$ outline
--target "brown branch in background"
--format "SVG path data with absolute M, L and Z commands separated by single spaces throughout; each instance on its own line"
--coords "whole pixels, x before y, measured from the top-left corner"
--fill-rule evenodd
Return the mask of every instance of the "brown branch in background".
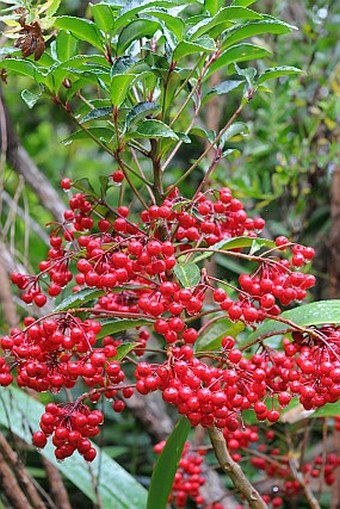
M 47 477 L 51 493 L 56 506 L 59 509 L 72 509 L 66 488 L 65 488 L 61 474 L 55 466 L 42 456 L 41 458 Z
M 49 246 L 49 236 L 46 231 L 46 230 L 41 227 L 39 223 L 38 223 L 30 216 L 27 218 L 24 210 L 18 205 L 16 205 L 15 215 L 24 221 L 28 220 L 29 225 L 29 229 L 37 235 L 45 244 Z M 6 204 L 9 209 L 12 209 L 14 205 L 14 200 L 10 194 L 3 190 L 2 195 L 3 202 Z
M 2 494 L 4 495 L 13 509 L 34 509 L 27 498 L 21 488 L 14 474 L 11 469 L 8 465 L 6 459 L 0 451 L 0 485 Z
M 17 480 L 27 496 L 34 509 L 46 509 L 46 506 L 34 484 L 34 480 L 30 475 L 16 452 L 11 448 L 4 435 L 0 431 L 0 453 L 6 460 L 7 464 L 9 464 Z
M 53 216 L 56 220 L 62 220 L 65 207 L 58 194 L 48 180 L 38 168 L 20 142 L 14 130 L 6 105 L 4 105 L 4 110 L 6 119 L 7 135 L 7 161 L 12 167 L 14 171 L 23 176 L 27 183 L 37 195 L 43 205 Z
M 0 303 L 3 310 L 4 316 L 7 323 L 10 328 L 15 328 L 18 324 L 18 319 L 11 289 L 11 284 L 9 280 L 2 251 L 0 251 L 0 282 L 1 280 L 0 289 Z
M 221 431 L 214 427 L 209 428 L 209 435 L 217 459 L 222 469 L 231 479 L 235 487 L 247 501 L 252 509 L 268 509 L 267 505 L 263 500 L 261 496 L 255 488 L 246 477 L 239 464 L 233 460 L 227 448 L 226 442 Z
M 296 480 L 300 485 L 308 502 L 311 509 L 321 509 L 321 507 L 319 503 L 314 495 L 310 485 L 306 482 L 303 475 L 299 470 L 296 460 L 292 458 L 289 463 L 294 476 Z

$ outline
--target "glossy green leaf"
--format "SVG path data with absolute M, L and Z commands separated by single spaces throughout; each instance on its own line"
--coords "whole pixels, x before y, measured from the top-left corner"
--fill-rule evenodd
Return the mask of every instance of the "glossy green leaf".
M 214 40 L 207 36 L 203 36 L 194 42 L 186 41 L 181 41 L 175 50 L 173 56 L 173 60 L 177 62 L 181 59 L 189 55 L 197 53 L 209 53 L 215 50 L 216 48 Z
M 77 131 L 61 141 L 64 145 L 68 145 L 74 141 L 95 137 L 99 139 L 100 141 L 109 142 L 112 138 L 114 134 L 114 131 L 108 128 L 102 127 L 95 127 L 91 128 L 87 128 L 86 130 L 81 130 Z
M 191 129 L 189 134 L 191 135 L 200 137 L 205 139 L 212 143 L 216 136 L 216 132 L 213 130 L 212 129 L 208 130 L 201 127 L 198 127 L 196 126 Z
M 30 61 L 24 59 L 6 58 L 0 62 L 0 69 L 5 69 L 9 71 L 13 71 L 14 73 L 26 76 L 34 79 L 37 71 L 37 66 Z
M 47 9 L 46 13 L 47 17 L 50 17 L 54 15 L 57 11 L 61 3 L 61 0 L 50 0 L 48 9 Z
M 127 342 L 129 343 L 124 343 L 118 346 L 117 349 L 117 354 L 114 356 L 114 360 L 122 361 L 128 354 L 138 346 L 138 342 Z
M 139 103 L 132 108 L 129 112 L 127 116 L 125 121 L 127 128 L 139 122 L 143 119 L 148 115 L 156 115 L 160 110 L 160 106 L 154 102 L 147 101 Z
M 94 503 L 98 500 L 94 488 L 93 478 L 96 482 L 103 507 L 119 509 L 145 509 L 147 492 L 131 475 L 105 453 L 99 450 L 93 443 L 92 446 L 96 448 L 98 455 L 90 467 L 78 453 L 62 462 L 57 461 L 54 455 L 54 447 L 50 442 L 39 452 L 46 458 L 68 479 Z M 0 423 L 28 444 L 32 444 L 32 432 L 39 429 L 39 420 L 44 411 L 44 405 L 14 386 L 10 388 L 1 388 L 0 397 Z
M 292 66 L 278 66 L 280 67 L 269 68 L 258 77 L 257 84 L 261 84 L 269 80 L 278 78 L 284 76 L 302 74 L 306 74 L 302 70 Z
M 75 37 L 80 40 L 85 41 L 97 48 L 102 50 L 102 38 L 100 32 L 97 27 L 96 24 L 86 19 L 79 18 L 74 16 L 61 16 L 56 19 L 55 24 L 56 27 L 63 30 L 67 30 Z
M 328 324 L 340 324 L 340 299 L 329 300 L 319 301 L 299 306 L 293 309 L 284 312 L 279 316 L 294 323 L 300 326 L 304 326 Z M 254 332 L 248 336 L 247 341 L 251 342 L 257 338 L 264 335 L 275 335 L 284 333 L 287 329 L 291 329 L 287 324 L 272 320 L 267 320 L 261 325 Z
M 221 46 L 222 49 L 225 49 L 238 42 L 245 39 L 259 35 L 264 34 L 284 34 L 290 32 L 294 27 L 288 24 L 278 20 L 267 19 L 265 20 L 250 22 L 229 29 L 225 32 L 225 36 Z
M 134 18 L 136 14 L 141 13 L 146 9 L 152 7 L 161 7 L 170 8 L 177 4 L 176 0 L 131 0 L 127 2 L 124 0 L 121 4 L 123 7 L 120 13 L 116 16 L 114 28 L 115 31 L 122 27 L 126 26 L 128 23 L 128 21 Z
M 275 243 L 269 239 L 261 238 L 255 238 L 245 237 L 237 237 L 230 239 L 223 240 L 211 246 L 211 249 L 217 250 L 222 252 L 241 248 L 253 248 L 255 241 L 256 243 L 257 250 L 264 247 L 271 249 L 275 247 Z M 200 261 L 213 255 L 215 253 L 209 252 L 204 252 L 194 258 L 193 262 L 196 263 Z
M 102 118 L 108 118 L 112 117 L 112 107 L 102 107 L 100 108 L 96 108 L 90 111 L 87 115 L 82 118 L 81 122 L 82 124 L 88 122 L 88 121 L 97 119 Z
M 217 14 L 213 18 L 209 19 L 203 20 L 195 26 L 188 31 L 188 37 L 193 40 L 202 35 L 209 32 L 210 30 L 219 25 L 221 26 L 221 33 L 226 28 L 231 27 L 233 23 L 225 24 L 227 22 L 233 22 L 240 19 L 247 20 L 253 20 L 262 19 L 262 15 L 252 10 L 243 7 L 229 6 L 230 7 L 225 7 L 219 10 Z
M 126 97 L 132 82 L 136 77 L 134 74 L 115 74 L 111 79 L 110 93 L 113 106 L 119 107 L 122 104 Z
M 150 7 L 150 8 L 143 10 L 143 15 L 149 15 L 162 21 L 167 28 L 174 34 L 179 41 L 182 39 L 185 28 L 185 24 L 183 20 L 179 17 L 174 16 L 169 13 L 167 9 L 154 7 Z
M 340 415 L 340 401 L 338 401 L 334 403 L 328 403 L 316 410 L 310 417 L 314 418 L 327 417 L 336 417 Z
M 168 438 L 165 446 L 157 461 L 152 475 L 147 502 L 146 509 L 166 509 L 170 492 L 173 484 L 174 478 L 182 452 L 190 430 L 190 423 L 185 417 L 181 417 L 171 434 Z
M 94 4 L 90 4 L 93 17 L 98 28 L 102 30 L 107 33 L 109 33 L 113 30 L 114 22 L 114 18 L 113 11 L 110 5 L 103 3 Z
M 200 280 L 201 276 L 199 267 L 195 263 L 191 263 L 183 264 L 177 263 L 174 268 L 174 272 L 176 276 L 180 282 L 183 287 L 188 288 L 197 286 Z
M 101 321 L 102 328 L 100 332 L 97 336 L 97 339 L 100 339 L 106 336 L 116 334 L 120 332 L 151 324 L 153 320 L 145 319 L 120 319 L 109 319 Z
M 58 34 L 56 38 L 56 50 L 58 59 L 62 62 L 69 61 L 75 54 L 77 47 L 78 42 L 76 38 L 66 31 L 62 29 Z
M 221 347 L 221 342 L 223 337 L 227 336 L 231 336 L 236 337 L 244 328 L 244 324 L 240 322 L 232 322 L 226 318 L 221 318 L 205 330 L 198 338 L 195 344 L 195 351 L 205 351 L 217 349 Z
M 226 94 L 238 88 L 244 84 L 244 80 L 227 80 L 222 82 L 218 85 L 214 87 L 207 93 L 207 97 L 214 95 L 221 95 Z
M 223 6 L 224 2 L 223 0 L 204 0 L 204 4 L 205 8 L 210 14 L 212 16 L 214 16 L 221 7 Z
M 20 55 L 21 51 L 20 49 L 13 47 L 2 47 L 4 48 L 0 48 L 0 56 L 1 58 L 9 55 Z
M 243 122 L 235 122 L 226 130 L 221 139 L 221 145 L 223 146 L 226 141 L 230 140 L 235 137 L 235 136 L 240 135 L 244 136 L 248 134 L 249 130 L 248 125 Z M 254 241 L 256 239 L 252 239 L 254 243 Z
M 219 58 L 214 61 L 209 68 L 207 73 L 206 78 L 221 68 L 229 65 L 233 63 L 260 59 L 266 57 L 272 53 L 267 49 L 253 44 L 247 43 L 242 43 L 229 48 L 220 55 Z
M 76 293 L 72 294 L 63 300 L 55 307 L 54 311 L 62 311 L 74 308 L 78 308 L 84 305 L 85 303 L 95 299 L 105 294 L 105 291 L 96 289 L 89 288 L 85 288 Z
M 138 19 L 129 23 L 122 31 L 119 36 L 118 41 L 117 50 L 119 55 L 122 55 L 129 46 L 135 41 L 145 37 L 151 38 L 158 28 L 159 30 L 159 24 L 158 22 L 145 19 Z
M 175 132 L 169 127 L 161 121 L 152 119 L 147 119 L 142 122 L 138 127 L 135 133 L 130 136 L 135 136 L 140 138 L 153 139 L 164 138 L 168 138 L 176 141 L 179 139 Z
M 21 92 L 21 96 L 24 101 L 28 107 L 29 109 L 33 108 L 40 98 L 42 94 L 42 91 L 39 92 L 41 93 L 37 93 L 37 94 L 30 91 L 30 90 L 25 89 Z
M 232 4 L 230 5 L 235 6 L 239 6 L 248 7 L 248 6 L 253 4 L 257 0 L 233 0 Z

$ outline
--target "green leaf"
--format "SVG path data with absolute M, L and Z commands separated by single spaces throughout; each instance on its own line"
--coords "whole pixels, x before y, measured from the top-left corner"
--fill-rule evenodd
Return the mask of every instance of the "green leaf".
M 226 318 L 221 318 L 205 330 L 202 335 L 199 336 L 195 344 L 195 351 L 205 351 L 217 349 L 221 347 L 221 342 L 222 338 L 229 335 L 235 337 L 244 329 L 244 324 L 240 322 L 232 322 Z
M 61 16 L 56 18 L 55 25 L 56 27 L 62 30 L 67 30 L 75 37 L 80 40 L 85 41 L 89 43 L 97 48 L 101 50 L 103 49 L 102 44 L 102 38 L 100 32 L 97 27 L 96 24 L 91 21 L 73 16 Z
M 216 136 L 216 132 L 213 130 L 212 129 L 208 130 L 204 129 L 205 128 L 195 126 L 195 127 L 192 128 L 189 133 L 191 135 L 200 137 L 205 139 L 212 143 Z
M 196 286 L 199 282 L 201 277 L 199 266 L 194 263 L 183 264 L 177 263 L 174 268 L 174 272 L 176 276 L 180 282 L 182 286 L 188 288 Z
M 112 107 L 99 107 L 101 108 L 96 108 L 90 111 L 86 116 L 82 118 L 81 122 L 82 124 L 87 122 L 91 120 L 94 120 L 100 118 L 110 118 L 112 115 Z
M 7 56 L 12 54 L 16 55 L 20 55 L 21 52 L 20 49 L 13 47 L 2 47 L 4 48 L 0 48 L 0 57 L 2 57 Z
M 221 68 L 229 65 L 232 63 L 252 60 L 256 60 L 267 56 L 271 54 L 269 50 L 259 46 L 253 44 L 247 43 L 236 45 L 229 48 L 220 55 L 211 65 L 205 77 L 205 79 L 207 78 Z
M 166 509 L 170 492 L 173 484 L 175 474 L 177 470 L 180 458 L 190 430 L 190 423 L 185 417 L 181 417 L 171 434 L 168 438 L 163 450 L 158 459 L 152 474 L 147 502 L 146 509 Z
M 217 12 L 222 6 L 224 2 L 223 0 L 206 0 L 204 1 L 205 9 L 211 14 L 209 15 L 214 16 Z
M 314 418 L 327 417 L 336 417 L 340 415 L 340 401 L 338 401 L 334 403 L 328 403 L 326 404 L 322 407 L 316 410 L 310 417 Z
M 150 8 L 143 10 L 143 15 L 152 15 L 152 17 L 156 18 L 162 21 L 167 28 L 176 36 L 179 41 L 182 39 L 185 28 L 185 23 L 181 18 L 171 15 L 165 8 L 150 7 Z
M 175 132 L 169 127 L 161 121 L 152 119 L 147 119 L 142 122 L 138 127 L 135 133 L 131 133 L 129 137 L 136 137 L 149 139 L 168 138 L 176 141 L 179 139 Z
M 247 7 L 252 4 L 255 3 L 256 0 L 234 0 L 231 5 L 234 6 L 240 6 Z
M 106 336 L 116 334 L 120 332 L 151 324 L 152 320 L 146 319 L 141 319 L 110 319 L 101 321 L 102 328 L 100 332 L 97 336 L 97 339 L 100 339 Z
M 0 62 L 0 69 L 5 69 L 9 71 L 13 71 L 14 73 L 22 75 L 27 76 L 34 79 L 35 78 L 35 74 L 37 70 L 37 66 L 30 61 L 24 59 L 6 58 Z
M 143 19 L 137 19 L 128 24 L 122 31 L 119 36 L 118 40 L 117 49 L 118 55 L 122 55 L 125 51 L 133 42 L 142 38 L 143 37 L 152 37 L 158 28 L 159 30 L 159 22 Z
M 91 135 L 99 139 L 100 141 L 109 142 L 112 138 L 114 134 L 114 131 L 108 128 L 102 127 L 92 127 L 94 128 L 89 128 L 85 130 L 81 130 L 77 131 L 61 141 L 66 146 L 74 141 L 79 140 L 86 139 L 91 137 Z
M 228 29 L 225 33 L 225 37 L 220 48 L 224 49 L 244 39 L 263 34 L 282 34 L 290 32 L 294 27 L 288 24 L 278 20 L 267 19 L 265 20 L 251 22 Z
M 98 28 L 102 30 L 107 33 L 109 33 L 113 30 L 114 22 L 114 18 L 113 11 L 110 5 L 103 3 L 94 4 L 90 3 L 91 8 L 93 17 Z
M 318 301 L 300 306 L 282 313 L 280 317 L 295 323 L 300 326 L 304 326 L 328 324 L 340 324 L 340 299 L 338 300 L 330 300 Z M 284 333 L 287 329 L 291 329 L 289 325 L 273 320 L 267 320 L 254 331 L 246 340 L 250 342 L 263 335 L 275 335 Z
M 235 89 L 239 88 L 245 82 L 242 80 L 227 80 L 222 82 L 218 85 L 214 87 L 207 93 L 207 97 L 214 95 L 221 95 L 226 94 Z
M 132 82 L 136 77 L 134 74 L 116 74 L 111 77 L 111 84 L 110 93 L 113 106 L 119 107 L 123 103 L 125 99 L 129 89 Z
M 41 92 L 37 94 L 30 91 L 26 89 L 25 89 L 21 92 L 21 96 L 24 101 L 28 107 L 29 109 L 33 108 L 40 98 L 42 94 L 42 91 L 39 91 Z
M 124 454 L 128 453 L 128 448 L 124 446 L 105 446 L 101 449 L 112 458 L 115 458 L 123 455 Z
M 95 299 L 105 294 L 105 291 L 96 289 L 86 288 L 76 293 L 72 294 L 63 300 L 55 307 L 54 311 L 62 311 L 74 308 L 78 308 L 87 302 Z
M 99 453 L 89 468 L 88 463 L 77 453 L 63 462 L 57 461 L 54 455 L 54 447 L 50 442 L 39 452 L 46 458 L 68 479 L 94 503 L 98 500 L 94 487 L 95 480 L 103 507 L 119 509 L 145 509 L 147 491 L 124 469 L 104 452 L 99 450 L 97 446 L 92 444 Z M 0 397 L 0 423 L 28 444 L 32 444 L 32 432 L 39 429 L 39 420 L 44 411 L 45 407 L 23 391 L 15 387 L 1 388 Z
M 208 53 L 216 50 L 216 48 L 214 40 L 207 36 L 203 36 L 194 42 L 186 41 L 181 41 L 175 50 L 173 54 L 173 60 L 177 62 L 186 56 L 196 53 Z
M 187 35 L 191 40 L 195 40 L 198 37 L 202 35 L 211 31 L 216 26 L 220 33 L 214 33 L 215 38 L 222 33 L 226 28 L 232 27 L 232 22 L 239 19 L 250 20 L 262 19 L 264 17 L 262 15 L 250 9 L 247 9 L 243 7 L 234 7 L 231 6 L 220 9 L 219 11 L 213 18 L 209 19 L 204 19 L 199 23 L 189 30 Z
M 241 134 L 243 136 L 249 133 L 248 125 L 243 122 L 236 122 L 233 124 L 226 130 L 221 139 L 221 143 L 222 147 L 225 143 L 225 142 L 233 138 L 237 135 Z
M 52 0 L 49 2 L 50 4 L 46 12 L 47 17 L 52 17 L 57 11 L 61 3 L 61 0 Z
M 122 361 L 130 352 L 138 346 L 138 342 L 133 342 L 135 343 L 129 342 L 127 343 L 122 343 L 124 344 L 118 346 L 117 349 L 117 353 L 114 357 L 114 360 Z
M 68 61 L 75 55 L 77 47 L 78 42 L 76 38 L 66 31 L 62 30 L 58 34 L 56 38 L 56 50 L 58 59 L 62 62 Z
M 156 115 L 160 110 L 160 106 L 154 102 L 147 101 L 139 103 L 132 108 L 127 115 L 125 123 L 127 128 L 128 128 L 132 125 L 137 123 L 143 119 L 148 115 Z
M 123 2 L 119 5 L 124 6 L 119 15 L 116 16 L 114 28 L 115 31 L 122 27 L 127 25 L 129 20 L 134 19 L 135 15 L 142 12 L 146 9 L 152 7 L 161 7 L 170 8 L 178 2 L 175 0 L 131 0 L 127 2 L 123 0 Z
M 261 84 L 269 80 L 284 76 L 300 74 L 306 74 L 302 70 L 292 66 L 278 66 L 280 67 L 269 68 L 260 75 L 257 81 L 258 84 Z
M 276 246 L 274 242 L 268 239 L 262 238 L 256 238 L 256 239 L 249 237 L 243 236 L 241 237 L 237 237 L 230 239 L 226 239 L 219 242 L 211 246 L 210 245 L 211 249 L 222 251 L 227 251 L 235 249 L 244 248 L 251 248 L 254 246 L 254 242 L 256 242 L 257 249 L 264 247 L 273 248 Z M 206 258 L 210 257 L 215 253 L 204 252 L 194 258 L 193 262 L 196 263 Z

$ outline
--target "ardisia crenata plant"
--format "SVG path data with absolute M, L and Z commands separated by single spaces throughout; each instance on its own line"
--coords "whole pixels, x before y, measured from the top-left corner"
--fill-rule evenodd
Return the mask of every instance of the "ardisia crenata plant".
M 261 34 L 285 34 L 295 28 L 284 22 L 259 13 L 247 7 L 254 2 L 235 0 L 227 7 L 222 0 L 112 1 L 89 4 L 91 20 L 56 14 L 60 2 L 7 2 L 1 20 L 9 25 L 5 35 L 15 42 L 2 50 L 2 80 L 17 74 L 30 78 L 35 88 L 22 90 L 22 97 L 30 108 L 41 98 L 49 98 L 79 127 L 66 142 L 91 138 L 112 160 L 110 175 L 99 175 L 97 187 L 85 179 L 62 178 L 60 187 L 71 194 L 63 222 L 49 224 L 51 246 L 36 275 L 12 273 L 12 280 L 27 305 L 34 304 L 31 316 L 1 339 L 0 383 L 4 388 L 12 384 L 39 392 L 72 394 L 71 388 L 81 387 L 81 395 L 66 402 L 48 403 L 33 436 L 33 445 L 43 449 L 51 439 L 57 460 L 65 460 L 77 451 L 90 463 L 98 454 L 90 439 L 98 435 L 105 418 L 99 403 L 109 399 L 115 412 L 123 412 L 126 400 L 136 393 L 143 395 L 156 391 L 182 416 L 166 444 L 154 446 L 160 456 L 151 481 L 147 509 L 164 509 L 168 500 L 175 508 L 187 507 L 188 500 L 205 509 L 226 509 L 228 503 L 217 500 L 206 502 L 200 492 L 205 483 L 203 460 L 209 446 L 192 444 L 187 440 L 191 426 L 207 428 L 216 458 L 241 497 L 239 507 L 255 508 L 282 507 L 285 499 L 304 499 L 314 509 L 321 507 L 309 479 L 321 478 L 331 486 L 339 459 L 331 453 L 297 461 L 291 444 L 274 424 L 299 402 L 309 415 L 336 416 L 340 394 L 340 301 L 302 304 L 316 280 L 307 270 L 315 251 L 281 236 L 273 240 L 262 237 L 265 220 L 245 211 L 243 204 L 227 186 L 211 187 L 212 174 L 234 151 L 233 138 L 246 132 L 246 125 L 236 120 L 256 92 L 267 93 L 266 80 L 302 72 L 294 67 L 276 67 L 257 72 L 258 67 L 240 67 L 242 61 L 256 61 L 269 55 L 268 44 L 243 42 Z M 223 126 L 216 131 L 205 128 L 203 113 L 215 95 L 231 94 Z M 259 493 L 239 466 L 250 454 L 252 466 L 280 484 L 279 491 Z M 217 254 L 243 262 L 245 271 L 237 278 L 217 273 L 208 262 Z M 190 164 L 178 169 L 176 155 L 191 143 Z

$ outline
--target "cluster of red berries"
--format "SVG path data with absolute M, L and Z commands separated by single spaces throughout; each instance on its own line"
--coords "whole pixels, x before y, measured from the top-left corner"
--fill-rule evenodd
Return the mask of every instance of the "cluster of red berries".
M 222 288 L 216 289 L 213 293 L 213 298 L 215 302 L 219 304 L 221 308 L 227 312 L 231 320 L 241 320 L 248 324 L 262 321 L 268 316 L 277 316 L 282 312 L 279 304 L 286 307 L 294 301 L 302 301 L 306 296 L 307 292 L 315 283 L 315 279 L 313 275 L 303 273 L 298 271 L 294 271 L 295 263 L 294 254 L 292 260 L 269 257 L 263 260 L 257 269 L 251 274 L 241 274 L 239 278 L 240 290 L 238 290 L 238 301 L 233 301 Z M 291 249 L 300 248 L 299 253 L 303 260 L 303 264 L 308 262 L 314 257 L 314 249 L 294 244 Z M 285 245 L 279 242 L 282 237 L 276 239 L 279 247 Z M 291 246 L 290 245 L 287 239 L 287 246 Z
M 175 505 L 178 509 L 186 507 L 188 500 L 188 498 L 194 501 L 197 506 L 202 507 L 205 501 L 202 495 L 200 495 L 200 489 L 206 483 L 206 478 L 204 477 L 202 468 L 204 457 L 206 451 L 200 448 L 197 452 L 193 450 L 191 442 L 186 442 L 184 446 L 183 450 L 175 476 L 174 481 L 168 501 Z M 164 441 L 154 445 L 154 452 L 157 454 L 161 454 L 166 442 Z
M 89 398 L 94 404 L 102 396 L 113 400 L 112 407 L 117 413 L 125 409 L 120 394 L 129 398 L 134 390 L 131 386 L 123 388 L 124 373 L 120 363 L 115 358 L 120 342 L 101 333 L 101 319 L 110 316 L 147 319 L 155 332 L 164 340 L 167 359 L 158 363 L 139 362 L 138 358 L 144 354 L 150 334 L 147 329 L 136 329 L 137 342 L 130 354 L 136 358 L 136 390 L 142 395 L 159 389 L 165 401 L 175 406 L 180 414 L 186 415 L 193 425 L 217 426 L 229 433 L 239 429 L 241 411 L 252 408 L 258 420 L 278 421 L 281 407 L 288 405 L 293 394 L 299 394 L 306 409 L 339 399 L 338 331 L 325 328 L 314 333 L 320 340 L 294 336 L 294 342 L 284 343 L 284 352 L 274 351 L 267 347 L 249 357 L 238 349 L 234 337 L 223 337 L 221 348 L 210 365 L 194 353 L 194 345 L 199 336 L 196 325 L 192 326 L 193 317 L 199 318 L 210 291 L 215 303 L 233 320 L 241 320 L 253 326 L 268 317 L 279 315 L 283 306 L 304 298 L 308 289 L 314 284 L 314 277 L 296 270 L 314 257 L 314 250 L 288 241 L 284 236 L 276 238 L 276 247 L 257 257 L 243 252 L 243 256 L 258 264 L 253 273 L 239 276 L 238 300 L 233 301 L 225 290 L 215 287 L 214 279 L 203 271 L 193 287 L 185 286 L 176 273 L 178 256 L 188 261 L 199 250 L 242 235 L 255 239 L 264 226 L 264 220 L 247 216 L 241 202 L 233 197 L 230 189 L 223 189 L 198 194 L 189 202 L 175 188 L 160 205 L 153 205 L 141 212 L 139 219 L 130 219 L 130 210 L 123 205 L 114 210 L 91 194 L 77 193 L 70 197 L 63 223 L 53 225 L 47 259 L 39 264 L 40 273 L 36 276 L 14 273 L 11 280 L 23 291 L 22 296 L 25 302 L 43 306 L 47 299 L 42 289 L 45 284 L 48 296 L 55 297 L 75 278 L 74 292 L 89 288 L 98 289 L 86 314 L 95 318 L 83 320 L 76 316 L 82 309 L 64 311 L 36 320 L 26 317 L 23 330 L 15 329 L 0 341 L 5 354 L 0 365 L 0 384 L 7 385 L 14 379 L 8 366 L 16 367 L 18 385 L 41 391 L 58 391 L 62 388 L 72 388 L 80 377 L 93 391 Z M 70 179 L 63 179 L 62 186 L 66 191 L 71 188 Z M 122 178 L 116 171 L 112 180 L 118 184 Z
M 332 403 L 338 401 L 340 394 L 340 327 L 324 326 L 319 329 L 314 331 L 314 335 L 300 332 L 293 332 L 293 343 L 288 340 L 284 340 L 284 348 L 287 358 L 294 359 L 296 368 L 290 370 L 290 382 L 289 387 L 292 394 L 299 395 L 301 404 L 308 410 L 314 408 L 320 407 L 327 403 Z
M 40 392 L 45 391 L 57 392 L 62 388 L 72 388 L 80 376 L 89 387 L 99 387 L 108 386 L 122 382 L 124 378 L 124 374 L 118 361 L 112 359 L 117 353 L 117 349 L 111 337 L 104 338 L 102 347 L 93 348 L 97 341 L 97 336 L 101 329 L 100 323 L 89 319 L 84 321 L 67 313 L 57 317 L 41 320 L 36 320 L 31 317 L 24 318 L 25 330 L 13 329 L 10 335 L 2 338 L 0 342 L 2 348 L 13 360 L 17 370 L 17 382 L 19 386 L 28 387 Z M 6 377 L 0 378 L 1 385 L 8 385 Z M 6 363 L 1 369 L 5 370 Z
M 40 423 L 41 431 L 38 431 L 33 434 L 33 444 L 39 448 L 43 448 L 47 442 L 47 437 L 52 436 L 52 442 L 55 447 L 55 455 L 58 460 L 62 460 L 72 455 L 76 450 L 89 462 L 94 460 L 96 456 L 96 450 L 92 445 L 88 437 L 95 437 L 99 432 L 99 426 L 104 422 L 104 416 L 102 412 L 98 410 L 91 411 L 90 408 L 82 403 L 76 404 L 68 404 L 64 406 L 49 403 L 44 413 L 41 417 Z
M 238 414 L 244 410 L 253 409 L 258 420 L 267 420 L 274 423 L 279 419 L 280 413 L 278 409 L 273 408 L 274 402 L 274 397 L 278 392 L 278 403 L 282 408 L 290 402 L 291 396 L 288 392 L 280 391 L 279 375 L 284 376 L 285 372 L 284 364 L 285 356 L 279 352 L 273 352 L 272 357 L 275 366 L 268 362 L 267 355 L 255 354 L 249 359 L 242 355 L 241 351 L 234 347 L 234 338 L 226 337 L 222 342 L 229 347 L 225 349 L 225 357 L 220 359 L 221 367 L 209 365 L 195 357 L 193 351 L 188 345 L 173 348 L 167 361 L 160 365 L 150 364 L 146 362 L 142 362 L 136 367 L 135 376 L 137 380 L 136 390 L 143 395 L 156 390 L 161 390 L 163 398 L 166 402 L 175 406 L 180 414 L 186 415 L 193 426 L 200 424 L 205 427 L 216 426 L 227 431 L 235 431 L 239 426 Z M 272 402 L 271 408 L 266 404 L 268 400 Z
M 8 365 L 3 357 L 0 357 L 0 386 L 4 386 L 5 387 L 9 385 L 13 382 L 14 379 L 11 373 L 10 374 L 10 369 Z
M 340 465 L 340 457 L 333 453 L 329 453 L 324 456 L 318 455 L 309 463 L 305 463 L 301 470 L 305 474 L 305 478 L 311 477 L 312 478 L 318 478 L 322 475 L 324 480 L 327 485 L 334 485 L 336 478 L 336 470 Z

